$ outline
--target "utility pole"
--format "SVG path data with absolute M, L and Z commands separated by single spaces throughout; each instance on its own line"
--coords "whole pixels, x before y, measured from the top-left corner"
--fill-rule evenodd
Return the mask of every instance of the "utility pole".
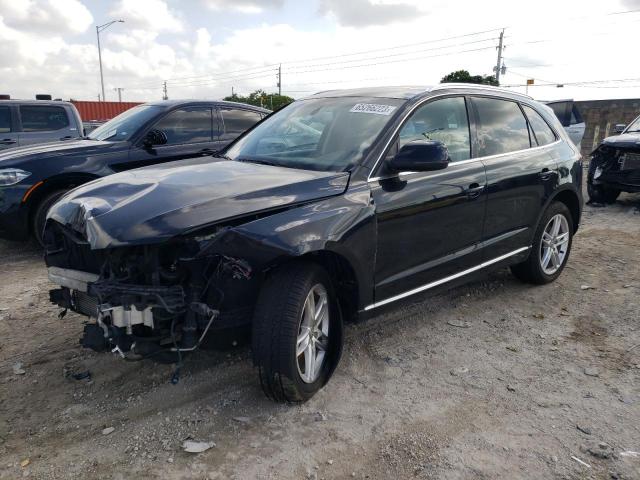
M 502 66 L 503 57 L 502 57 L 504 46 L 503 47 L 504 28 L 501 32 L 499 37 L 498 54 L 496 67 L 494 67 L 495 72 L 495 76 L 498 86 L 500 82 L 500 75 L 503 70 L 503 64 Z
M 234 97 L 235 95 L 234 87 L 232 85 L 231 89 L 232 91 L 232 95 L 230 96 Z
M 99 62 L 100 77 L 101 83 L 102 97 L 102 101 L 105 101 L 105 93 L 102 62 L 101 55 L 100 33 L 115 23 L 124 23 L 124 20 L 114 20 L 104 24 L 96 26 L 97 44 L 98 48 Z
M 163 83 L 163 100 L 168 100 L 167 86 L 167 82 L 165 80 Z
M 281 95 L 282 77 L 282 68 L 280 63 L 277 76 L 278 80 L 277 84 L 278 88 L 278 94 Z
M 115 90 L 113 91 L 117 91 L 118 95 L 118 102 L 122 103 L 122 91 L 125 89 L 121 87 L 117 87 L 113 89 Z

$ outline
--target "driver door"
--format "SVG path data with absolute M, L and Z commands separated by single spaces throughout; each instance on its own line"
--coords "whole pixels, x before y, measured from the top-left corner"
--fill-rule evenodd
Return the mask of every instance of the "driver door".
M 397 139 L 385 157 L 390 158 L 405 144 L 412 140 L 423 139 L 443 142 L 449 149 L 450 164 L 441 171 L 388 173 L 369 181 L 376 209 L 378 240 L 375 275 L 375 293 L 376 303 L 388 301 L 396 296 L 402 296 L 415 289 L 428 289 L 430 284 L 440 281 L 481 263 L 482 257 L 479 247 L 482 235 L 487 197 L 485 167 L 481 161 L 472 159 L 470 127 L 466 99 L 462 95 L 432 100 L 418 108 L 404 123 Z
M 158 130 L 164 133 L 167 139 L 166 145 L 147 145 L 141 140 L 131 148 L 128 161 L 124 164 L 111 166 L 119 171 L 159 163 L 202 156 L 209 156 L 220 150 L 219 125 L 217 109 L 209 107 L 186 107 L 171 111 L 153 125 L 149 130 Z

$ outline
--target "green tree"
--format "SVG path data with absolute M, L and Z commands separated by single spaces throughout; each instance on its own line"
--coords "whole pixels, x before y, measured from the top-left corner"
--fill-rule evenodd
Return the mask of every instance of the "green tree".
M 275 93 L 271 94 L 266 93 L 264 90 L 257 90 L 246 96 L 242 96 L 235 94 L 226 97 L 222 100 L 248 104 L 266 108 L 275 111 L 285 106 L 294 101 L 294 99 L 285 95 L 280 95 Z
M 482 75 L 472 75 L 466 70 L 459 70 L 448 74 L 442 78 L 441 83 L 463 83 L 484 84 L 488 85 L 499 86 L 499 84 L 496 80 L 495 76 L 491 75 L 484 76 Z

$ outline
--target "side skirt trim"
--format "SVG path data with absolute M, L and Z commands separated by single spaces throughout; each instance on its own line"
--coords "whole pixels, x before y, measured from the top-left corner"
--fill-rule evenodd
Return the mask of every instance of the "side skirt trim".
M 527 246 L 518 249 L 468 269 L 447 277 L 435 281 L 408 291 L 366 306 L 364 311 L 368 311 L 404 298 L 427 290 L 456 279 L 484 268 L 531 249 L 531 246 Z

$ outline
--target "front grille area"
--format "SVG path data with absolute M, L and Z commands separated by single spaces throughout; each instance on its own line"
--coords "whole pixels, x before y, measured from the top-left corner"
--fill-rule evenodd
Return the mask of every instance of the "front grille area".
M 640 169 L 640 153 L 632 153 L 628 152 L 621 155 L 620 160 L 620 170 L 627 170 Z

